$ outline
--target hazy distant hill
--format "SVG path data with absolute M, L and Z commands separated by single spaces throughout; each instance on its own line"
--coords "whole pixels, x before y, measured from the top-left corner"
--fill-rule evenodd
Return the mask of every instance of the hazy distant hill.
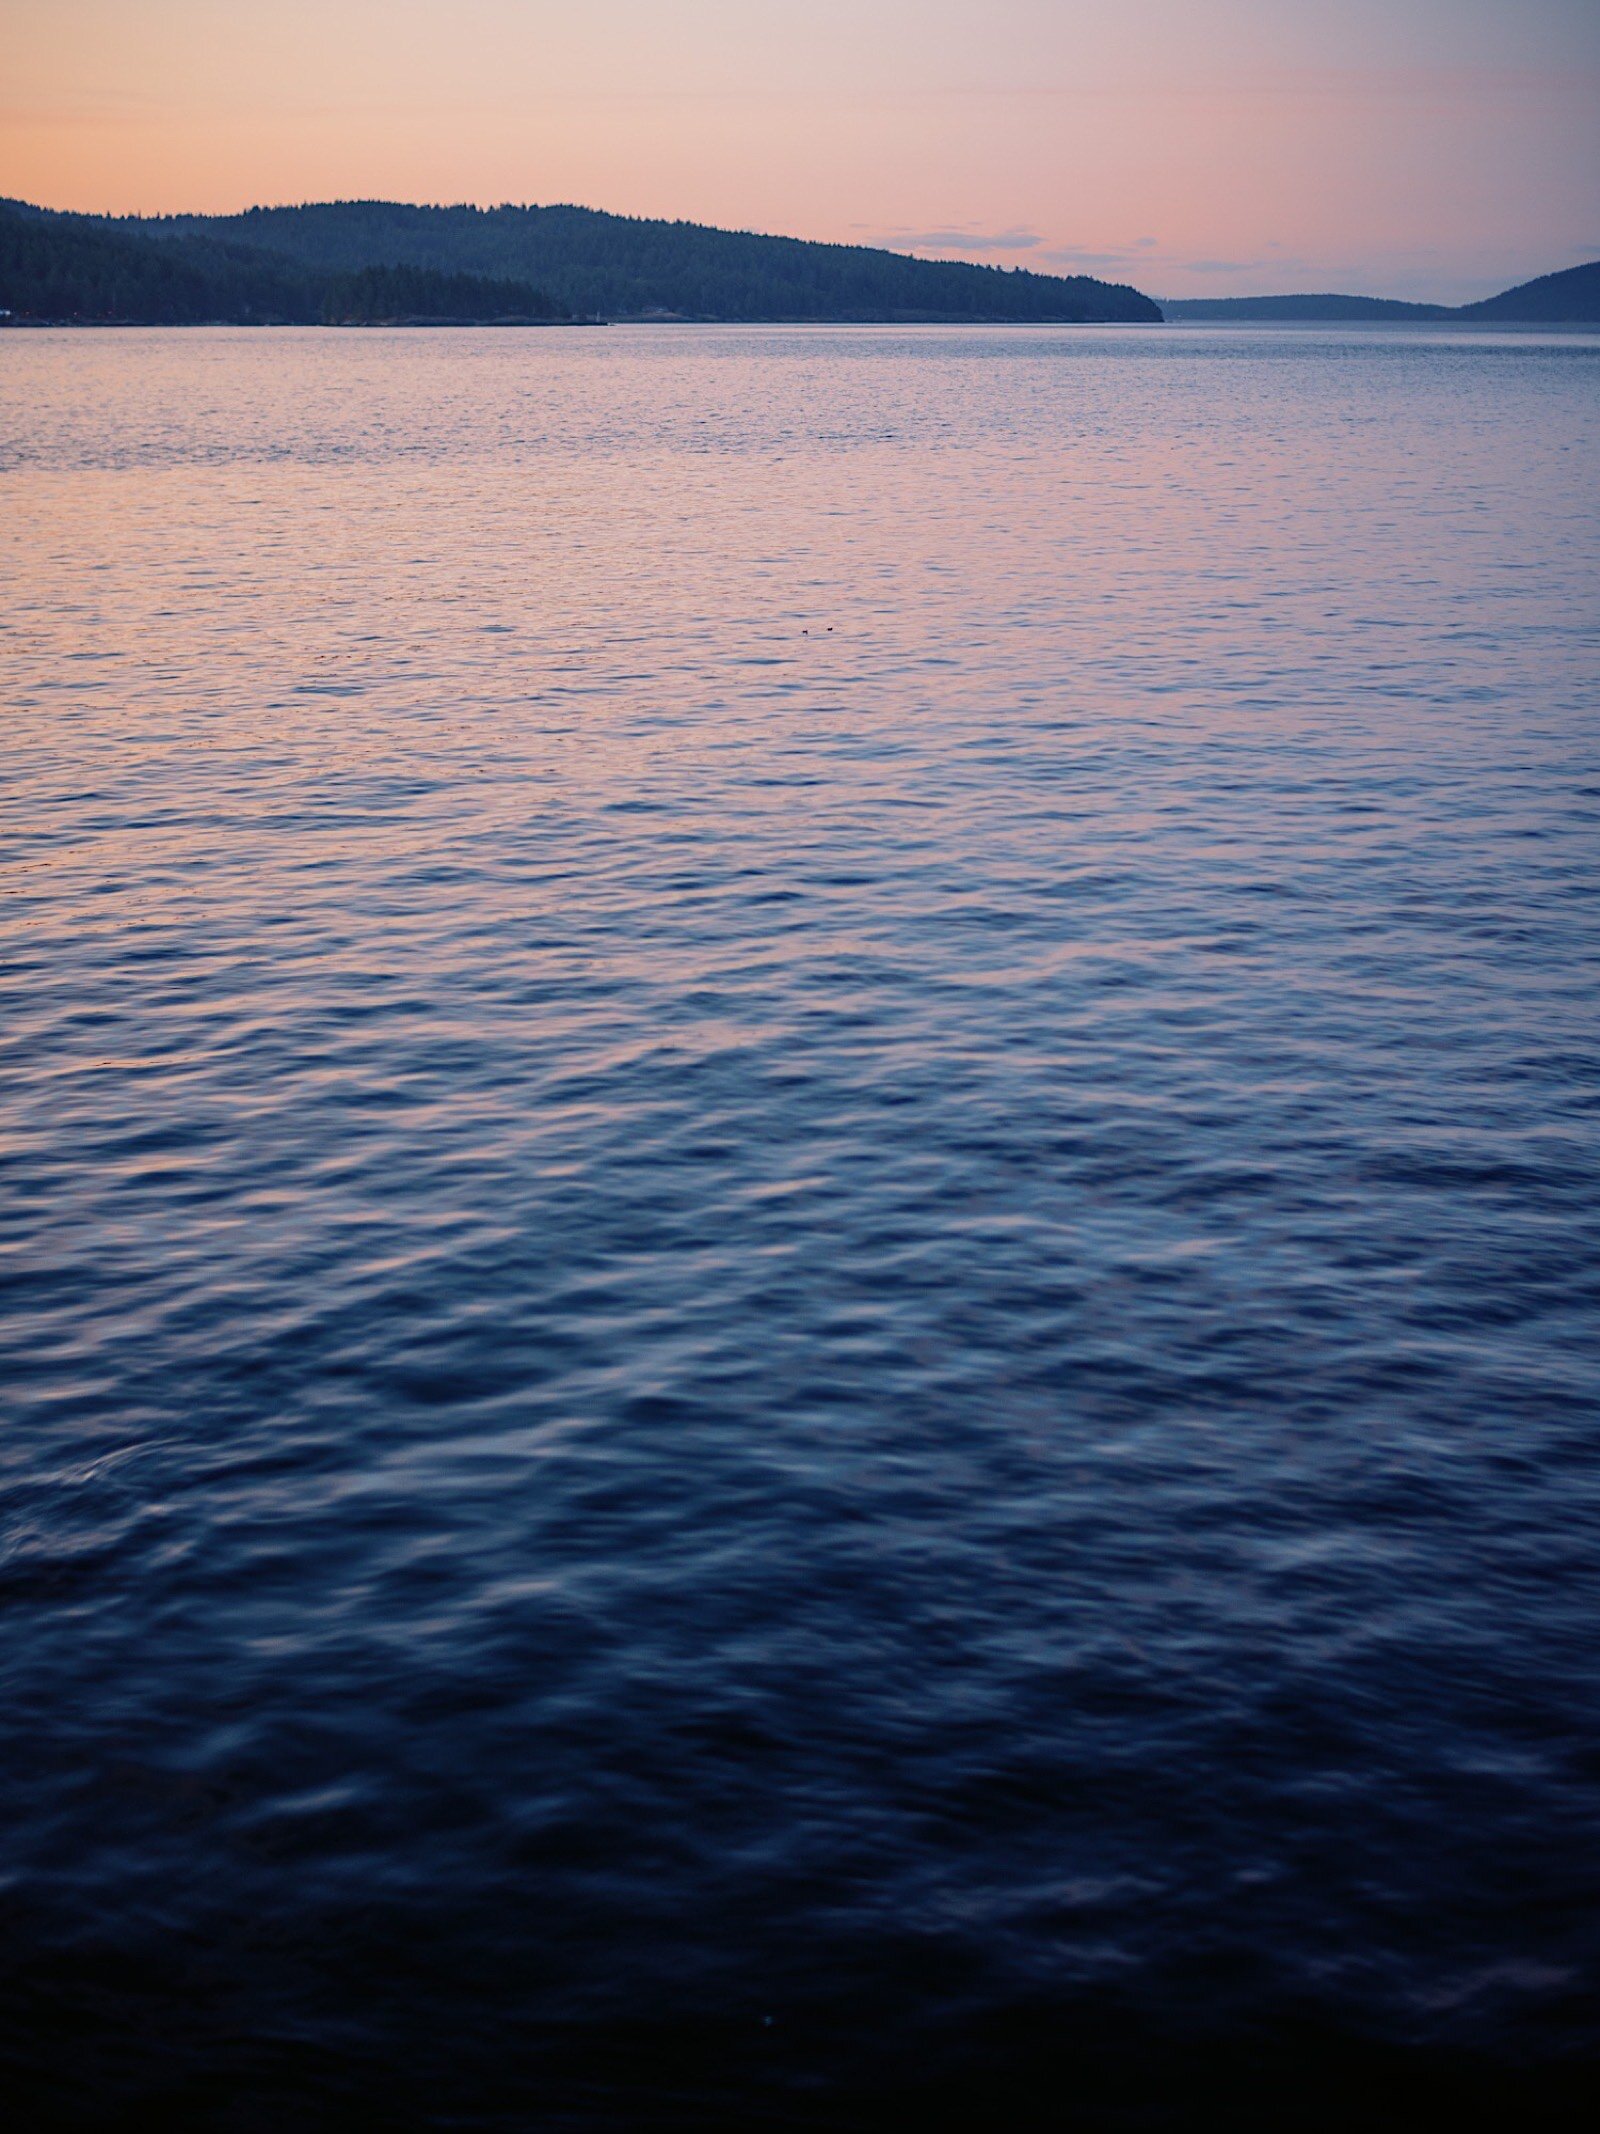
M 1541 277 L 1464 308 L 1457 314 L 1463 318 L 1548 323 L 1600 323 L 1600 260 Z
M 1299 321 L 1428 320 L 1454 316 L 1446 307 L 1335 293 L 1209 299 L 1163 300 L 1163 310 L 1168 319 L 1200 321 Z
M 1553 273 L 1468 306 L 1457 307 L 1417 304 L 1364 296 L 1321 294 L 1163 300 L 1164 315 L 1172 321 L 1327 321 L 1438 321 L 1567 324 L 1600 324 L 1600 261 Z
M 22 315 L 180 322 L 203 317 L 253 321 L 319 319 L 328 279 L 382 267 L 513 283 L 542 292 L 558 310 L 590 316 L 672 315 L 708 319 L 1160 322 L 1160 309 L 1136 290 L 1095 280 L 910 258 L 885 251 L 622 217 L 576 207 L 419 207 L 380 201 L 250 210 L 237 216 L 105 219 L 60 216 L 12 202 L 0 210 L 0 306 Z

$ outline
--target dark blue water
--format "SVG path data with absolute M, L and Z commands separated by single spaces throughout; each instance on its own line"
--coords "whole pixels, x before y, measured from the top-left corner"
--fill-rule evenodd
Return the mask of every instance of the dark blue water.
M 0 1691 L 0 2047 L 25 2124 L 618 2129 L 913 2126 L 1424 2126 L 1486 2099 L 1516 2126 L 1580 2109 L 1600 2057 L 1600 1033 L 1598 341 L 1523 335 L 615 330 L 607 335 L 29 334 L 0 343 L 5 764 L 0 1020 Z

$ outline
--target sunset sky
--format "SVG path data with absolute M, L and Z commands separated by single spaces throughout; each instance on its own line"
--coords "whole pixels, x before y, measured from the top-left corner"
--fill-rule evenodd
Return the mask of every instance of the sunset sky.
M 1600 253 L 1600 4 L 1585 0 L 0 0 L 0 193 L 78 210 L 210 210 L 325 197 L 562 202 L 1105 276 L 1168 295 L 1333 287 L 1461 301 Z

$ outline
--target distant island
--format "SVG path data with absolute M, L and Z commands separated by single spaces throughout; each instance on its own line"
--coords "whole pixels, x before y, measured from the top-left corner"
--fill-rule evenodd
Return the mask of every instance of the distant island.
M 1432 322 L 1582 325 L 1600 323 L 1600 262 L 1592 262 L 1541 277 L 1475 303 L 1455 308 L 1355 295 L 1319 294 L 1164 300 L 1165 317 L 1176 322 Z
M 0 308 L 13 323 L 156 324 L 554 323 L 629 319 L 897 323 L 1161 323 L 1160 307 L 1133 288 L 1076 276 L 918 259 L 889 251 L 619 216 L 574 206 L 431 207 L 372 201 L 254 209 L 234 216 L 117 218 L 58 213 L 22 202 L 0 201 Z

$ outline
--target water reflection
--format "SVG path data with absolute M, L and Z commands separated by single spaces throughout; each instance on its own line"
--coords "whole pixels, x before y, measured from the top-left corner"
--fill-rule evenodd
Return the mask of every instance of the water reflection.
M 1481 2098 L 1508 2071 L 1578 2066 L 1595 1946 L 1595 1599 L 1593 421 L 1599 343 L 1530 337 L 615 330 L 603 335 L 27 334 L 0 344 L 7 482 L 4 1170 L 5 1367 L 6 2039 L 26 2094 L 94 2114 L 226 2097 L 259 2115 L 526 2124 L 532 2099 L 582 2125 L 890 2122 L 966 2095 L 1013 2122 L 1046 2077 L 1107 2117 L 1181 2117 L 1208 2084 L 1243 2118 L 1296 2066 L 1331 2113 L 1378 2083 Z

